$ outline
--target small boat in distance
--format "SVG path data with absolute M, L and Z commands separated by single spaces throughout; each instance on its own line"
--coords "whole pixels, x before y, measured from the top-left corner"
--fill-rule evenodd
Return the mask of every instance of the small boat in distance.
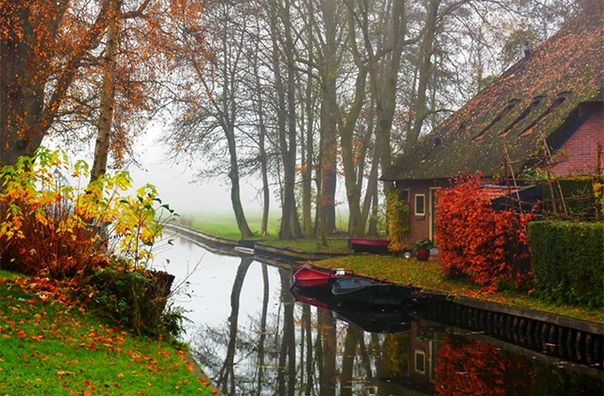
M 388 239 L 372 238 L 348 238 L 348 244 L 350 249 L 356 253 L 360 253 L 364 252 L 378 254 L 385 254 L 389 253 L 388 247 L 390 242 Z
M 254 255 L 255 252 L 253 248 L 250 248 L 241 246 L 237 246 L 233 249 L 237 252 L 248 255 Z
M 341 278 L 346 275 L 346 271 L 342 270 L 325 270 L 314 268 L 309 265 L 304 265 L 294 273 L 293 277 L 294 279 L 294 285 L 298 287 L 311 287 L 324 286 L 333 284 L 336 280 Z

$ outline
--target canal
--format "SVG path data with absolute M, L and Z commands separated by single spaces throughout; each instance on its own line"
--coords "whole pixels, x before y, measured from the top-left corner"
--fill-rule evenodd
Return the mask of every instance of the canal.
M 290 292 L 293 269 L 286 265 L 272 265 L 249 258 L 214 254 L 203 247 L 180 237 L 175 237 L 173 246 L 156 253 L 155 266 L 163 268 L 176 276 L 177 294 L 174 298 L 174 304 L 183 308 L 189 320 L 183 340 L 189 343 L 192 354 L 215 385 L 227 395 L 546 395 L 601 395 L 604 389 L 602 363 L 585 362 L 584 358 L 565 359 L 540 347 L 525 348 L 525 343 L 511 341 L 517 337 L 495 337 L 484 331 L 468 330 L 450 323 L 440 323 L 430 313 L 411 307 L 392 310 L 334 312 L 321 307 L 322 303 Z

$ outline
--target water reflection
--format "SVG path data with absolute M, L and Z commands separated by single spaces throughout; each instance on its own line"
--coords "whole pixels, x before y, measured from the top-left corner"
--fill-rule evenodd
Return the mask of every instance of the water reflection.
M 410 310 L 383 310 L 362 314 L 349 307 L 336 307 L 334 311 L 322 308 L 319 300 L 295 301 L 305 299 L 290 292 L 292 268 L 269 265 L 248 259 L 216 255 L 178 238 L 173 249 L 161 254 L 172 260 L 168 270 L 182 280 L 195 265 L 199 268 L 189 276 L 191 299 L 179 302 L 189 311 L 194 322 L 189 326 L 186 338 L 195 357 L 214 383 L 228 395 L 397 395 L 418 394 L 461 395 L 465 394 L 512 395 L 601 394 L 603 388 L 602 371 L 585 366 L 561 362 L 535 352 L 512 346 L 481 334 L 476 334 L 422 318 L 421 313 Z M 381 327 L 379 318 L 388 320 L 386 327 Z

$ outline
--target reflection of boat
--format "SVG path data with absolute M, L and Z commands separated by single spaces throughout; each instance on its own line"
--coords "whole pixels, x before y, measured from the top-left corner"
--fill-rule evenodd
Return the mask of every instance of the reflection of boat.
M 388 253 L 389 240 L 385 239 L 373 238 L 348 238 L 349 249 L 350 248 L 356 253 L 364 252 L 380 254 Z
M 335 271 L 318 269 L 319 268 L 314 268 L 309 265 L 304 265 L 294 273 L 293 277 L 295 282 L 295 286 L 300 287 L 307 287 L 328 286 L 346 274 L 346 272 L 342 270 Z
M 323 288 L 292 288 L 291 291 L 296 301 L 331 311 L 333 316 L 338 319 L 359 327 L 367 332 L 386 333 L 404 332 L 409 330 L 412 314 L 406 311 L 403 306 L 366 305 L 368 304 L 363 305 L 335 299 L 331 292 L 325 292 Z
M 335 298 L 342 301 L 373 305 L 392 305 L 399 306 L 414 302 L 412 291 L 410 287 L 395 284 L 376 281 L 371 279 L 359 278 L 347 278 L 337 280 L 332 287 L 332 292 Z
M 384 308 L 378 309 L 366 307 L 362 310 L 357 307 L 353 308 L 348 305 L 339 305 L 332 308 L 335 317 L 354 325 L 368 332 L 381 333 L 397 333 L 410 331 L 411 327 L 411 322 L 413 318 L 412 313 L 400 308 L 394 309 L 386 309 Z
M 319 295 L 319 294 L 312 296 L 307 295 L 300 293 L 300 289 L 290 289 L 293 295 L 295 300 L 300 302 L 306 304 L 318 307 L 324 309 L 330 309 L 331 305 L 331 300 L 329 295 Z

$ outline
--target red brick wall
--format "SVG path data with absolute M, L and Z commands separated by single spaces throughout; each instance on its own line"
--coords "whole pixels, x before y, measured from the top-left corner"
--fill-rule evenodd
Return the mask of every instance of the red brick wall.
M 604 147 L 604 114 L 603 107 L 600 105 L 566 143 L 558 150 L 554 156 L 554 161 L 561 161 L 551 169 L 552 173 L 559 175 L 589 175 L 594 174 L 597 168 L 597 151 L 598 143 Z M 600 163 L 600 169 L 604 169 L 604 164 Z
M 428 238 L 432 219 L 430 208 L 431 200 L 430 201 L 431 188 L 435 187 L 439 185 L 438 181 L 426 180 L 419 181 L 413 181 L 399 182 L 396 187 L 409 191 L 409 214 L 410 222 L 409 227 L 408 242 L 411 246 L 418 240 Z M 415 209 L 416 197 L 419 193 L 424 196 L 425 215 L 416 215 L 416 207 Z

